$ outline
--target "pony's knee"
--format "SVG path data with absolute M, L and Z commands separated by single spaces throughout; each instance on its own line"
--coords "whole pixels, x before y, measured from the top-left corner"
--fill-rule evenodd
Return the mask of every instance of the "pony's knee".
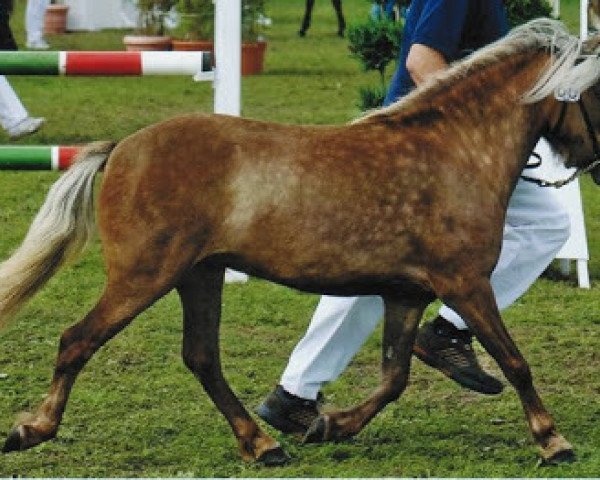
M 209 356 L 197 351 L 189 349 L 184 348 L 182 354 L 182 358 L 184 363 L 187 368 L 195 374 L 201 377 L 205 375 L 205 373 L 213 370 L 215 363 L 214 359 Z

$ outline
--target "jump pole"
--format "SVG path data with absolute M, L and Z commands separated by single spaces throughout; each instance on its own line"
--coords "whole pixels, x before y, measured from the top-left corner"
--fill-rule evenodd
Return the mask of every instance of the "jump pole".
M 160 75 L 188 75 L 193 76 L 195 80 L 212 80 L 214 76 L 211 65 L 212 57 L 211 53 L 198 51 L 188 52 L 158 52 L 154 51 L 144 52 L 109 51 L 55 51 L 51 52 L 29 51 L 0 51 L 0 71 L 6 75 L 47 75 L 88 76 L 137 76 Z
M 8 146 L 4 145 L 0 147 L 0 170 L 64 170 L 68 169 L 77 153 L 81 150 L 82 146 Z

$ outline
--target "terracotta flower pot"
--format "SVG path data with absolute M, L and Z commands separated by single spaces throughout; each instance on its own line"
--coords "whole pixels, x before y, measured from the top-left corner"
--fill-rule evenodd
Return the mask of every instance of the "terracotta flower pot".
M 66 32 L 67 16 L 69 7 L 67 5 L 57 4 L 50 4 L 46 10 L 44 20 L 44 34 L 63 34 Z
M 124 43 L 127 51 L 162 51 L 171 50 L 172 45 L 172 41 L 171 37 L 163 36 L 155 36 L 133 35 L 126 35 L 123 39 L 123 43 Z
M 254 43 L 242 43 L 242 75 L 254 75 L 262 72 L 264 68 L 264 57 L 267 44 L 263 41 L 258 41 Z

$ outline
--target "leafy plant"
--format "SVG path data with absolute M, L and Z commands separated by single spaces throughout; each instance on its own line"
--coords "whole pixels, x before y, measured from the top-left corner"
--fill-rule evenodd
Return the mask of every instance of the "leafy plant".
M 265 0 L 242 0 L 242 41 L 257 41 L 261 36 L 261 32 L 258 20 L 264 12 Z
M 214 4 L 212 0 L 176 0 L 176 9 L 179 15 L 179 25 L 172 31 L 175 37 L 187 39 L 212 39 L 214 35 Z M 261 33 L 258 21 L 264 10 L 264 0 L 242 0 L 242 39 L 245 41 L 254 41 L 258 39 Z
M 175 6 L 178 0 L 136 0 L 136 4 L 138 11 L 138 22 L 136 30 L 140 33 L 148 35 L 164 35 L 165 31 L 166 31 L 165 20 L 171 8 Z
M 372 19 L 365 23 L 351 26 L 348 30 L 349 48 L 352 56 L 359 60 L 365 71 L 379 71 L 380 85 L 369 92 L 369 87 L 363 87 L 360 92 L 361 98 L 360 108 L 364 110 L 381 106 L 386 91 L 385 72 L 387 65 L 398 57 L 402 33 L 402 24 L 384 19 L 378 20 Z
M 212 40 L 214 36 L 214 5 L 212 0 L 178 0 L 176 6 L 177 11 L 179 14 L 179 25 L 172 31 L 175 37 L 187 40 Z
M 526 22 L 534 18 L 548 16 L 550 16 L 552 10 L 550 4 L 547 0 L 506 0 L 505 3 L 506 8 L 510 25 L 515 26 Z
M 373 109 L 382 106 L 386 95 L 387 90 L 385 86 L 378 85 L 380 86 L 363 86 L 359 87 L 359 102 L 358 107 L 363 111 Z

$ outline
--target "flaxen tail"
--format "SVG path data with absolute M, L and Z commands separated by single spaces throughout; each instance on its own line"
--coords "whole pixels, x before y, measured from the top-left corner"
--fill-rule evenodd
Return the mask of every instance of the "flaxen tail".
M 95 219 L 93 201 L 93 185 L 95 176 L 102 168 L 115 145 L 111 142 L 98 142 L 90 145 L 81 152 L 74 163 L 51 188 L 44 203 L 34 219 L 23 242 L 10 258 L 0 264 L 0 327 L 4 326 L 8 318 L 13 314 L 49 280 L 64 263 L 80 254 L 95 230 Z

